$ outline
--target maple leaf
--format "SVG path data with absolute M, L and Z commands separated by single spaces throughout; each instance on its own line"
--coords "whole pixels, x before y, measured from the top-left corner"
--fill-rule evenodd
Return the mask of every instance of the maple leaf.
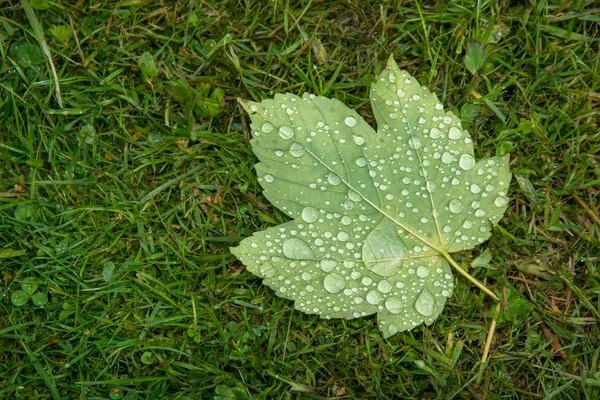
M 337 100 L 311 95 L 276 94 L 274 99 L 258 103 L 239 100 L 252 119 L 252 148 L 260 161 L 255 168 L 266 199 L 293 219 L 288 222 L 256 233 L 231 249 L 232 253 L 279 296 L 294 300 L 297 310 L 327 318 L 355 318 L 377 313 L 379 327 L 385 338 L 425 323 L 429 325 L 438 317 L 453 289 L 453 278 L 450 265 L 495 297 L 492 293 L 468 274 L 451 258 L 450 253 L 470 249 L 488 239 L 508 206 L 507 189 L 511 178 L 507 155 L 475 161 L 471 137 L 453 113 L 445 111 L 438 98 L 390 59 L 387 67 L 371 87 L 370 98 L 378 129 L 377 133 L 355 112 Z

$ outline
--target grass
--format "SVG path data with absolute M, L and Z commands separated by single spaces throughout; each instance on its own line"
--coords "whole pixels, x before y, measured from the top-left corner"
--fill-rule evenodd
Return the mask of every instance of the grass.
M 444 2 L 296 1 L 85 1 L 30 2 L 36 8 L 25 14 L 26 2 L 5 1 L 0 11 L 0 292 L 0 398 L 54 399 L 190 399 L 235 396 L 255 398 L 367 398 L 592 399 L 600 397 L 599 342 L 599 193 L 600 11 L 587 1 L 479 2 L 452 0 Z M 455 277 L 457 289 L 436 323 L 383 340 L 373 318 L 327 321 L 295 311 L 291 302 L 274 296 L 229 253 L 228 248 L 252 233 L 287 220 L 262 197 L 253 168 L 255 160 L 249 148 L 248 120 L 234 98 L 263 99 L 280 92 L 309 92 L 338 98 L 374 123 L 366 91 L 390 55 L 464 119 L 474 137 L 477 157 L 511 151 L 511 207 L 490 240 L 473 251 L 458 254 L 457 260 L 501 297 L 501 312 L 486 366 L 479 363 L 495 304 L 462 278 Z M 224 109 L 213 117 L 177 94 L 176 87 L 196 87 L 208 83 L 208 94 L 222 89 Z M 140 69 L 139 61 L 146 50 L 152 55 L 158 75 Z M 39 294 L 37 303 L 27 296 L 19 307 L 10 302 L 14 292 L 23 290 Z

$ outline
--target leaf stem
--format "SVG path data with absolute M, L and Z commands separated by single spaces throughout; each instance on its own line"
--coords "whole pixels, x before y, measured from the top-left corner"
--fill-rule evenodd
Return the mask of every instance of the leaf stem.
M 440 254 L 445 257 L 448 262 L 461 274 L 481 290 L 496 301 L 500 301 L 499 300 L 498 296 L 489 289 L 466 271 L 459 265 L 452 258 L 447 251 L 441 249 Z

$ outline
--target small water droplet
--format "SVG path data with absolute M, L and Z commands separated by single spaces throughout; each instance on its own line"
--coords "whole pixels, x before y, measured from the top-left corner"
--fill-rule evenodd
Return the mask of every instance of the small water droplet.
M 284 140 L 288 140 L 292 138 L 294 136 L 294 132 L 292 128 L 288 126 L 284 125 L 279 128 L 279 133 L 280 137 Z
M 462 132 L 459 128 L 452 126 L 449 131 L 448 137 L 453 140 L 457 140 L 461 138 L 462 136 Z
M 390 119 L 395 119 L 397 118 L 397 114 L 395 113 L 390 113 L 389 115 Z
M 506 198 L 503 197 L 499 197 L 495 199 L 494 204 L 498 207 L 502 207 L 506 206 L 507 202 Z
M 347 116 L 344 121 L 347 126 L 349 127 L 353 127 L 356 125 L 357 121 L 354 117 L 350 116 Z
M 441 158 L 443 163 L 444 162 L 445 164 L 449 164 L 453 162 L 454 161 L 454 157 L 448 152 L 444 152 Z
M 380 295 L 378 291 L 374 290 L 368 292 L 367 297 L 366 295 L 367 300 L 370 304 L 375 305 L 379 303 L 380 299 Z
M 447 225 L 443 227 L 443 231 L 446 233 L 448 233 L 452 231 L 452 228 L 448 225 Z
M 336 273 L 331 273 L 326 276 L 324 280 L 324 286 L 326 290 L 330 293 L 334 294 L 339 292 L 344 289 L 346 283 L 344 278 L 340 275 Z
M 318 218 L 318 211 L 316 208 L 308 206 L 303 209 L 302 214 L 302 219 L 307 223 L 311 223 L 315 222 Z
M 361 157 L 356 160 L 356 162 L 357 166 L 361 167 L 365 167 L 367 164 L 367 159 L 365 157 Z
M 385 302 L 385 306 L 388 311 L 393 314 L 398 314 L 401 312 L 402 308 L 402 302 L 399 298 L 395 297 L 389 297 Z
M 422 265 L 417 268 L 417 275 L 421 278 L 425 278 L 429 275 L 429 271 L 428 268 Z
M 266 182 L 271 183 L 274 181 L 274 177 L 272 175 L 268 174 L 263 177 Z
M 461 212 L 463 208 L 463 205 L 461 201 L 457 199 L 452 199 L 449 204 L 449 208 L 451 212 L 457 214 Z
M 352 219 L 348 216 L 343 216 L 341 220 L 341 223 L 346 226 L 350 225 L 352 223 Z
M 459 165 L 462 169 L 467 171 L 472 169 L 475 165 L 475 161 L 474 157 L 469 154 L 464 154 L 460 157 L 459 161 Z
M 479 193 L 481 191 L 481 187 L 480 186 L 476 184 L 472 184 L 470 188 L 471 192 L 475 194 Z
M 476 216 L 481 218 L 481 217 L 485 216 L 486 212 L 482 209 L 477 209 L 475 213 Z
M 305 152 L 305 148 L 299 143 L 296 142 L 291 145 L 290 150 L 289 150 L 291 155 L 297 158 L 302 156 Z
M 435 306 L 435 299 L 432 293 L 425 287 L 422 292 L 417 299 L 414 306 L 417 311 L 424 316 L 428 317 L 433 315 L 434 310 Z
M 328 181 L 330 184 L 335 186 L 338 185 L 342 182 L 341 178 L 336 174 L 332 172 L 330 172 L 328 176 Z
M 274 127 L 270 122 L 266 121 L 266 123 L 265 121 L 261 127 L 261 130 L 265 133 L 269 133 L 273 131 Z
M 275 154 L 279 157 L 283 156 L 284 154 L 285 153 L 281 150 L 279 149 L 275 151 Z
M 308 272 L 303 272 L 301 276 L 303 280 L 308 281 L 312 279 L 312 275 Z
M 405 96 L 405 91 L 401 89 L 398 89 L 397 91 L 397 95 L 400 99 L 401 98 Z
M 363 285 L 367 286 L 371 285 L 372 281 L 373 280 L 369 277 L 364 277 L 362 280 Z

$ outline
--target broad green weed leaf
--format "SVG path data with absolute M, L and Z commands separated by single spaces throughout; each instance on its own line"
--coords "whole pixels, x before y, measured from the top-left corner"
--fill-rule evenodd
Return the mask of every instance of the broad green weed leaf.
M 259 103 L 240 101 L 252 120 L 252 148 L 260 161 L 256 166 L 259 182 L 267 199 L 293 219 L 289 222 L 255 233 L 230 251 L 280 296 L 294 300 L 296 309 L 326 318 L 355 318 L 377 313 L 379 326 L 385 337 L 425 324 L 429 325 L 438 317 L 453 289 L 453 280 L 450 264 L 460 268 L 448 254 L 472 248 L 490 238 L 492 227 L 500 220 L 508 205 L 506 194 L 511 177 L 506 156 L 475 161 L 471 137 L 453 113 L 445 111 L 437 98 L 391 60 L 371 89 L 370 98 L 378 129 L 377 133 L 355 112 L 336 100 L 307 94 L 301 97 L 287 93 Z

